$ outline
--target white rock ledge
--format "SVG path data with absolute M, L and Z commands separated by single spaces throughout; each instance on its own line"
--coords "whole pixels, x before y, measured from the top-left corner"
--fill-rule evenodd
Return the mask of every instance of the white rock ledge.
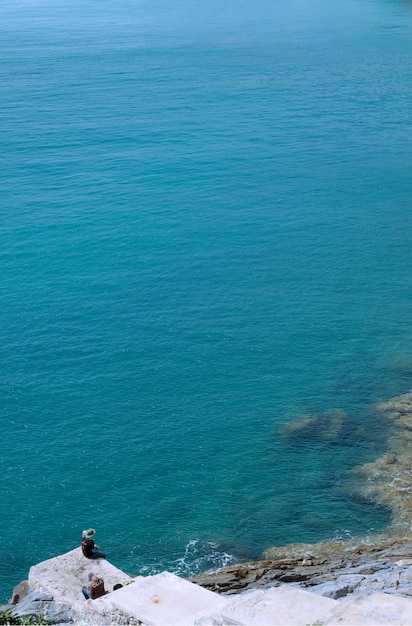
M 412 626 L 412 598 L 383 592 L 347 596 L 343 599 L 332 599 L 303 589 L 294 584 L 282 584 L 261 589 L 252 589 L 233 595 L 220 595 L 168 572 L 146 577 L 132 577 L 118 569 L 106 560 L 88 560 L 82 555 L 81 548 L 77 549 L 40 563 L 30 569 L 28 581 L 17 586 L 15 590 L 13 610 L 21 615 L 45 613 L 54 624 L 102 625 L 121 624 L 153 626 L 306 626 L 314 624 L 363 626 L 385 624 Z M 90 572 L 101 576 L 109 593 L 97 600 L 85 600 L 81 590 L 82 586 L 87 585 Z M 114 591 L 113 586 L 119 583 L 124 586 Z

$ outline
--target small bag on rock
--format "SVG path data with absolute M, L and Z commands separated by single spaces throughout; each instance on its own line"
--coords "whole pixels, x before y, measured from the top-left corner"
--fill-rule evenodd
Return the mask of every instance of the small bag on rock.
M 92 583 L 90 587 L 90 591 L 93 599 L 100 597 L 106 594 L 105 588 L 104 586 L 104 582 L 102 578 L 96 578 Z

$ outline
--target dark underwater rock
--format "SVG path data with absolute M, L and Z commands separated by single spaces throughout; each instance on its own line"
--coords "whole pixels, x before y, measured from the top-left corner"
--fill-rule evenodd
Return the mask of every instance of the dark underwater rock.
M 349 421 L 349 417 L 347 413 L 341 409 L 331 409 L 320 413 L 303 415 L 286 423 L 283 428 L 283 435 L 292 443 L 305 443 L 310 444 L 315 441 L 322 442 L 337 442 L 346 432 Z

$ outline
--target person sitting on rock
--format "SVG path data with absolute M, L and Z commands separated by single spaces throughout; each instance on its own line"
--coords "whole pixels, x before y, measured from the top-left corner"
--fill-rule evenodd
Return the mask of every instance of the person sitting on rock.
M 92 538 L 95 534 L 95 529 L 90 528 L 87 530 L 83 530 L 82 535 L 81 548 L 84 556 L 89 559 L 93 559 L 106 558 L 105 554 L 100 551 L 100 547 L 96 545 Z
M 104 584 L 104 580 L 100 577 L 92 573 L 88 575 L 90 583 L 88 587 L 83 585 L 82 589 L 82 593 L 86 599 L 95 599 L 100 597 L 108 593 L 105 589 Z

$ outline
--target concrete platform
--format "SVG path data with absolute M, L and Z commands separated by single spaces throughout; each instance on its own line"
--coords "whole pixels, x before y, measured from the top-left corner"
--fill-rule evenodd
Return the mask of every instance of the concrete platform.
M 75 618 L 80 623 L 106 626 L 117 620 L 119 611 L 147 626 L 305 626 L 322 622 L 325 626 L 377 626 L 381 625 L 412 626 L 412 598 L 386 593 L 375 593 L 365 596 L 349 596 L 342 600 L 335 600 L 287 584 L 267 589 L 253 590 L 236 595 L 223 596 L 208 590 L 168 572 L 153 576 L 132 578 L 106 560 L 89 560 L 84 557 L 79 547 L 69 552 L 33 566 L 29 573 L 29 585 L 32 590 L 40 589 L 47 590 L 56 603 L 71 606 Z M 85 600 L 81 591 L 82 586 L 87 585 L 90 572 L 104 578 L 107 594 L 96 600 Z M 119 582 L 124 586 L 113 592 L 113 586 Z
M 192 626 L 196 620 L 207 614 L 220 613 L 229 601 L 226 597 L 220 596 L 197 585 L 176 576 L 167 571 L 157 575 L 144 578 L 135 579 L 133 583 L 122 588 L 113 593 L 110 598 L 113 607 L 139 620 L 148 626 Z
M 352 626 L 376 626 L 380 625 L 407 626 L 412 626 L 412 600 L 404 597 L 385 593 L 375 593 L 369 595 L 359 596 L 355 598 L 349 597 L 339 603 L 339 607 L 334 609 L 324 620 L 324 625 L 333 626 L 341 625 Z
M 104 579 L 106 591 L 112 591 L 114 585 L 118 583 L 123 584 L 132 578 L 104 559 L 90 560 L 84 557 L 80 547 L 61 555 L 42 562 L 30 568 L 28 580 L 31 587 L 48 589 L 56 602 L 71 604 L 78 611 L 86 602 L 81 590 L 83 585 L 89 585 L 88 577 L 90 573 L 96 574 Z
M 224 620 L 230 624 L 242 626 L 303 626 L 319 621 L 323 621 L 324 617 L 339 605 L 338 601 L 311 593 L 298 588 L 286 585 L 277 587 L 249 592 L 243 594 L 232 601 L 228 607 L 220 611 Z
M 118 589 L 114 591 L 113 590 L 104 596 L 101 597 L 94 600 L 87 600 L 86 603 L 88 606 L 89 612 L 92 611 L 101 615 L 106 615 L 114 609 L 113 605 L 112 600 L 118 596 L 120 589 Z M 132 584 L 136 580 L 143 577 L 138 577 L 134 578 L 131 582 Z M 125 584 L 127 585 L 128 580 Z

